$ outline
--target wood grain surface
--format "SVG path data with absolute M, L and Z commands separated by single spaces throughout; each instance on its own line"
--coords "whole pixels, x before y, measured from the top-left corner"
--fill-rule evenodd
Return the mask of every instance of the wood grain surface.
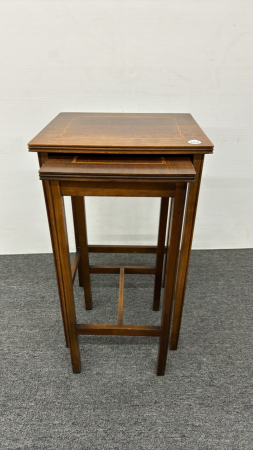
M 81 152 L 88 151 L 96 153 L 110 151 L 116 153 L 130 151 L 136 153 L 158 153 L 162 150 L 170 152 L 174 150 L 179 151 L 181 150 L 192 153 L 212 153 L 213 145 L 199 126 L 190 114 L 174 114 L 166 113 L 162 114 L 105 113 L 60 113 L 38 134 L 28 144 L 29 151 L 64 152 Z M 188 142 L 194 140 L 199 141 L 199 144 L 192 144 Z
M 170 181 L 179 181 L 182 179 L 190 181 L 194 181 L 195 177 L 195 170 L 189 157 L 185 156 L 163 156 L 144 155 L 139 158 L 135 155 L 97 155 L 97 159 L 91 155 L 73 156 L 57 158 L 53 158 L 46 160 L 39 171 L 40 179 L 71 179 L 98 178 L 127 177 L 140 179 L 144 178 L 151 179 L 170 179 Z

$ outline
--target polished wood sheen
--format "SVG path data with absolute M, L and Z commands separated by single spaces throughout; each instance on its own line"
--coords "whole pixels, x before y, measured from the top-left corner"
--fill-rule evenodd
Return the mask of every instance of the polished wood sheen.
M 127 274 L 144 274 L 142 275 L 149 274 L 155 274 L 156 272 L 156 267 L 154 266 L 124 266 L 124 272 Z M 96 265 L 90 265 L 90 273 L 95 274 L 103 273 L 104 274 L 113 274 L 120 273 L 120 270 L 122 266 Z
M 30 151 L 49 152 L 78 152 L 101 153 L 105 152 L 120 153 L 169 153 L 212 153 L 213 145 L 190 114 L 176 114 L 108 113 L 61 113 L 50 122 L 28 145 Z M 200 144 L 189 144 L 193 140 L 200 141 Z
M 169 180 L 170 182 L 183 180 L 192 181 L 195 179 L 195 171 L 189 157 L 181 156 L 170 156 L 158 157 L 151 155 L 136 156 L 126 155 L 100 155 L 95 157 L 88 155 L 81 155 L 81 157 L 77 156 L 72 157 L 49 159 L 43 164 L 39 171 L 40 179 L 52 179 L 56 178 L 62 180 L 98 180 L 115 179 L 134 180 L 137 182 L 143 179 L 160 181 Z
M 186 193 L 186 184 L 178 183 L 172 205 L 172 218 L 167 257 L 167 262 L 165 282 L 164 297 L 162 316 L 162 329 L 159 347 L 159 353 L 157 367 L 157 375 L 164 375 L 165 371 L 166 361 L 169 342 L 172 309 L 173 305 L 173 300 L 176 290 L 178 260 L 182 227 L 183 221 L 184 205 Z
M 166 233 L 168 212 L 169 198 L 167 197 L 161 199 L 160 213 L 160 217 L 158 235 L 157 253 L 156 258 L 156 271 L 154 291 L 153 306 L 153 310 L 158 312 L 160 305 L 160 299 L 162 283 L 163 264 L 164 256 L 164 250 Z
M 78 270 L 79 286 L 81 287 L 85 286 L 83 284 L 83 271 L 81 259 L 79 236 L 80 232 L 78 222 L 78 211 L 77 213 L 78 208 L 77 201 L 77 197 L 72 196 L 71 198 L 72 208 L 73 217 L 74 229 L 76 248 L 76 252 L 79 251 L 80 257 L 78 266 Z
M 129 180 L 121 179 L 113 180 L 113 183 L 108 183 L 108 180 L 104 181 L 99 180 L 93 181 L 87 179 L 84 181 L 61 181 L 61 194 L 64 196 L 102 196 L 106 197 L 110 196 L 135 197 L 170 197 L 174 195 L 175 184 L 159 180 L 157 181 L 136 180 L 134 184 Z
M 77 373 L 81 371 L 77 334 L 147 335 L 160 336 L 160 342 L 157 375 L 164 375 L 168 348 L 176 350 L 178 343 L 194 227 L 204 159 L 204 155 L 213 152 L 213 145 L 190 114 L 80 113 L 61 113 L 40 132 L 28 145 L 29 151 L 38 153 L 41 179 L 43 186 L 51 236 L 66 344 L 70 350 L 73 371 Z M 96 325 L 76 324 L 72 282 L 78 270 L 79 284 L 89 293 L 84 296 L 91 308 L 90 273 L 121 273 L 119 298 L 120 320 L 123 324 L 123 274 L 155 274 L 154 309 L 159 309 L 164 251 L 166 255 L 164 271 L 165 286 L 162 319 L 162 327 L 150 327 L 118 324 L 114 325 Z M 157 246 L 92 245 L 88 246 L 85 211 L 82 205 L 82 196 L 140 196 L 170 198 L 170 210 L 168 226 L 164 206 L 160 212 L 160 221 Z M 117 253 L 157 253 L 156 267 L 140 266 L 89 266 L 88 251 L 92 252 Z M 72 196 L 72 202 L 76 247 L 77 251 L 71 268 L 69 259 L 63 196 Z M 189 181 L 188 202 L 185 211 L 185 221 L 183 233 L 179 233 L 183 226 L 182 220 L 186 186 Z M 168 246 L 163 245 L 165 232 L 168 237 Z
M 55 213 L 55 218 L 59 247 L 60 267 L 64 290 L 64 301 L 66 313 L 66 324 L 68 331 L 68 339 L 73 372 L 78 374 L 81 370 L 81 366 L 78 341 L 75 331 L 76 325 L 76 321 L 74 299 L 70 261 L 68 241 L 64 206 L 62 197 L 60 193 L 59 182 L 57 181 L 51 181 L 51 188 L 53 204 L 53 208 Z
M 189 195 L 184 228 L 184 233 L 182 243 L 180 262 L 178 274 L 178 281 L 177 290 L 174 301 L 173 316 L 172 327 L 170 341 L 170 350 L 176 350 L 178 346 L 179 335 L 183 309 L 184 300 L 186 288 L 188 271 L 190 259 L 192 239 L 193 239 L 194 225 L 196 216 L 198 199 L 199 193 L 204 160 L 204 155 L 194 155 L 193 162 L 196 172 L 196 182 L 189 185 Z
M 81 369 L 78 340 L 78 334 L 96 334 L 140 336 L 160 336 L 160 344 L 157 371 L 158 376 L 164 374 L 166 362 L 170 327 L 169 319 L 175 289 L 179 247 L 184 209 L 184 199 L 187 183 L 195 179 L 195 171 L 189 158 L 185 157 L 166 157 L 166 168 L 165 173 L 162 168 L 165 164 L 158 158 L 148 157 L 143 158 L 143 164 L 134 165 L 135 171 L 124 172 L 125 166 L 133 164 L 126 164 L 123 157 L 121 162 L 113 158 L 113 163 L 117 168 L 117 176 L 121 179 L 115 183 L 114 172 L 110 168 L 112 164 L 112 159 L 109 154 L 108 158 L 89 159 L 79 165 L 73 162 L 73 158 L 49 159 L 45 161 L 40 170 L 40 175 L 47 177 L 42 181 L 50 183 L 57 238 L 59 246 L 59 274 L 62 278 L 64 293 L 62 301 L 72 364 L 73 372 L 78 374 Z M 156 185 L 162 183 L 167 196 L 161 199 L 161 208 L 156 266 L 89 266 L 88 247 L 84 200 L 82 196 L 83 188 L 86 182 L 90 184 L 89 175 L 92 175 L 94 184 L 99 191 L 106 185 L 115 194 L 118 190 L 118 183 L 122 183 L 122 195 L 131 192 L 133 197 L 143 191 L 143 183 L 151 196 L 156 195 Z M 163 304 L 162 327 L 127 325 L 123 324 L 124 290 L 124 282 L 125 274 L 132 273 L 155 274 L 154 309 L 158 309 L 160 298 L 168 206 L 169 201 L 168 192 L 172 194 L 174 205 L 168 254 L 170 258 L 166 268 L 166 284 Z M 90 273 L 119 273 L 118 321 L 116 325 L 76 324 L 73 288 L 73 283 L 79 262 L 82 268 L 81 277 L 84 286 L 86 309 L 92 309 L 90 281 Z M 76 243 L 77 249 L 71 269 L 66 227 L 62 184 L 66 183 L 67 178 L 70 187 L 76 186 L 76 195 L 72 199 L 72 203 L 76 228 Z M 102 177 L 98 167 L 108 164 L 109 168 Z M 162 177 L 162 181 L 156 181 L 159 176 L 159 169 Z M 132 157 L 127 160 L 132 162 Z M 142 177 L 144 169 L 145 177 Z
M 134 245 L 89 245 L 88 248 L 89 253 L 140 253 L 144 253 L 148 254 L 157 253 L 157 248 L 156 246 Z M 166 252 L 166 247 L 164 247 L 164 252 Z
M 86 222 L 85 206 L 83 197 L 77 196 L 76 199 L 76 209 L 77 215 L 79 240 L 81 256 L 81 261 L 82 279 L 84 290 L 85 304 L 86 310 L 92 310 L 92 301 L 91 286 L 89 272 L 89 263 L 88 246 L 88 242 Z
M 76 335 L 110 335 L 133 336 L 161 336 L 161 327 L 155 326 L 130 325 L 115 325 L 107 324 L 103 325 L 97 324 L 77 324 L 76 329 Z
M 80 248 L 78 248 L 74 257 L 74 259 L 71 267 L 72 281 L 74 283 L 76 275 L 77 270 L 80 265 L 80 259 L 81 255 Z

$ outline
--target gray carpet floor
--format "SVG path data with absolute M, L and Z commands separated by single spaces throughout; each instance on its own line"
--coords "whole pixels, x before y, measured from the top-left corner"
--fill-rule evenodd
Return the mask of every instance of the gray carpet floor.
M 69 449 L 74 450 L 119 449 L 158 450 L 253 449 L 253 353 L 252 346 L 253 324 L 253 278 L 252 274 L 253 250 L 235 250 L 193 251 L 191 261 L 179 346 L 177 351 L 169 352 L 165 377 L 157 377 L 155 373 L 159 338 L 145 337 L 80 337 L 82 374 L 72 375 L 68 349 L 65 348 L 52 254 L 0 256 L 1 290 L 1 449 Z M 112 323 L 117 319 L 118 275 L 92 275 L 92 284 L 94 310 L 85 312 L 82 289 L 75 283 L 76 308 L 78 321 Z M 151 310 L 154 276 L 125 275 L 124 323 L 159 324 L 160 314 Z M 92 263 L 152 264 L 153 255 L 91 255 Z

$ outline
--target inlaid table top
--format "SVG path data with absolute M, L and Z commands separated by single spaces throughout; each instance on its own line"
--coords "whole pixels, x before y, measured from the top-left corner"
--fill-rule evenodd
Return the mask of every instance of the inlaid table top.
M 111 179 L 115 178 L 134 179 L 164 180 L 175 181 L 194 181 L 196 173 L 191 161 L 189 157 L 183 156 L 166 156 L 144 155 L 117 155 L 113 154 L 105 155 L 79 155 L 75 156 L 66 155 L 66 157 L 47 159 L 40 169 L 40 179 L 89 179 L 96 178 Z
M 38 134 L 28 143 L 29 151 L 42 152 L 91 153 L 146 153 L 155 154 L 159 153 L 172 154 L 179 153 L 184 154 L 213 153 L 213 144 L 208 138 L 190 114 L 176 113 L 122 113 L 60 113 Z

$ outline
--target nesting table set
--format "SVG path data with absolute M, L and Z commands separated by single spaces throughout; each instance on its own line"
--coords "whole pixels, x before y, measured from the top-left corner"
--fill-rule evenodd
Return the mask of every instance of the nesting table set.
M 168 349 L 177 350 L 196 213 L 204 158 L 205 154 L 213 152 L 213 145 L 190 114 L 78 113 L 61 113 L 28 143 L 29 151 L 38 153 L 40 169 L 39 173 L 43 186 L 50 230 L 66 344 L 69 348 L 73 372 L 80 373 L 81 368 L 78 339 L 78 335 L 104 335 L 159 336 L 157 375 L 164 375 Z M 85 196 L 157 197 L 161 198 L 158 238 L 157 246 L 111 245 L 88 245 L 85 209 Z M 73 284 L 77 271 L 79 278 L 79 285 L 84 288 L 85 305 L 86 309 L 92 309 L 92 297 L 90 279 L 90 273 L 119 273 L 118 320 L 116 325 L 76 323 Z M 161 326 L 149 326 L 125 324 L 123 319 L 124 299 L 124 279 L 127 274 L 153 274 L 155 280 L 154 287 L 153 310 L 159 310 L 162 285 L 164 289 Z M 89 264 L 89 256 L 90 252 L 107 253 L 156 253 L 156 262 L 155 266 L 102 266 Z M 71 267 L 70 260 L 63 196 L 71 196 L 76 244 L 76 253 Z

